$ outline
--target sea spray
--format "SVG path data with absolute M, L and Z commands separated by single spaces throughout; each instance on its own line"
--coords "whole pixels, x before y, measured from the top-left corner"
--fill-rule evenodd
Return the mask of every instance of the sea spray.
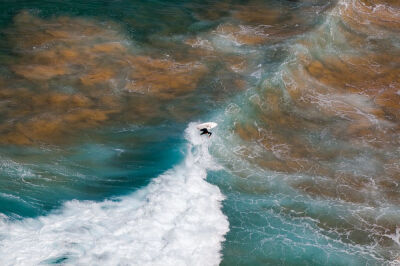
M 82 201 L 74 200 L 66 202 L 62 209 L 47 216 L 42 216 L 35 219 L 30 218 L 20 221 L 10 221 L 2 216 L 0 226 L 0 259 L 5 265 L 50 264 L 54 263 L 118 265 L 122 264 L 137 265 L 218 265 L 221 259 L 221 244 L 228 229 L 228 220 L 221 210 L 221 202 L 224 198 L 217 186 L 206 183 L 207 169 L 214 170 L 219 169 L 208 152 L 209 138 L 200 137 L 192 122 L 186 130 L 185 135 L 188 142 L 186 158 L 182 163 L 154 179 L 147 187 L 128 196 L 102 202 Z

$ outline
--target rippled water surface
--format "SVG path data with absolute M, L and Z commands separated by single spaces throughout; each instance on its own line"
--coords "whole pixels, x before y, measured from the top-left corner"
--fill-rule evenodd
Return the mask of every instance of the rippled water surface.
M 396 0 L 199 1 L 14 1 L 2 0 L 0 14 L 0 261 L 7 265 L 45 264 L 174 265 L 394 265 L 400 263 L 400 50 L 400 4 Z M 211 138 L 197 136 L 195 123 L 209 120 L 219 123 Z

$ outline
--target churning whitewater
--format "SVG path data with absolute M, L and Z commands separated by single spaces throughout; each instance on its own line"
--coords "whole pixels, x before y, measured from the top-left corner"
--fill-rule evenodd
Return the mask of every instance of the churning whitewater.
M 183 162 L 155 179 L 146 187 L 130 195 L 114 201 L 108 200 L 102 202 L 82 201 L 73 200 L 66 203 L 61 210 L 46 216 L 25 219 L 17 222 L 1 218 L 0 247 L 0 255 L 3 265 L 31 265 L 60 263 L 88 265 L 98 264 L 107 265 L 219 265 L 221 258 L 221 243 L 229 229 L 227 218 L 221 211 L 221 202 L 224 198 L 219 188 L 206 182 L 207 169 L 219 169 L 208 152 L 209 138 L 201 138 L 195 128 L 195 124 L 191 123 L 184 133 L 188 142 L 186 156 Z

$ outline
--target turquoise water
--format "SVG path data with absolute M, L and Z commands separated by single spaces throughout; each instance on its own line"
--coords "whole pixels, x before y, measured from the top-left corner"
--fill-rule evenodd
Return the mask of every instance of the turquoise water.
M 98 142 L 93 137 L 85 139 L 81 144 L 61 148 L 53 147 L 36 147 L 32 148 L 12 147 L 6 147 L 2 152 L 3 158 L 8 158 L 2 161 L 2 184 L 1 211 L 8 216 L 16 218 L 31 217 L 45 214 L 61 205 L 64 201 L 69 199 L 98 200 L 126 194 L 146 185 L 152 177 L 156 176 L 167 170 L 182 159 L 182 143 L 180 133 L 165 134 L 167 126 L 151 127 L 135 127 L 131 126 L 126 128 L 114 128 L 106 129 L 97 136 Z M 171 131 L 176 127 L 169 127 Z
M 256 1 L 2 1 L 0 15 L 0 239 L 0 262 L 5 265 L 47 264 L 166 265 L 397 265 L 400 254 L 399 178 L 400 174 L 400 84 L 399 5 L 394 1 L 342 0 Z M 195 123 L 214 120 L 219 124 L 211 138 L 197 136 Z

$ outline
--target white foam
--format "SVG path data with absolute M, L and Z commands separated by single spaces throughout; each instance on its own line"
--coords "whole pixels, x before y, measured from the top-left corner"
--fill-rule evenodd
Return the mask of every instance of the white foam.
M 227 219 L 220 209 L 223 196 L 217 187 L 206 182 L 206 170 L 216 168 L 208 151 L 209 138 L 201 138 L 192 122 L 186 131 L 186 137 L 189 141 L 187 155 L 182 163 L 153 180 L 147 187 L 117 201 L 94 202 L 73 200 L 66 203 L 62 209 L 55 213 L 37 218 L 11 222 L 0 216 L 0 260 L 2 265 L 33 265 L 60 262 L 76 265 L 218 265 L 221 259 L 221 244 L 229 228 Z

